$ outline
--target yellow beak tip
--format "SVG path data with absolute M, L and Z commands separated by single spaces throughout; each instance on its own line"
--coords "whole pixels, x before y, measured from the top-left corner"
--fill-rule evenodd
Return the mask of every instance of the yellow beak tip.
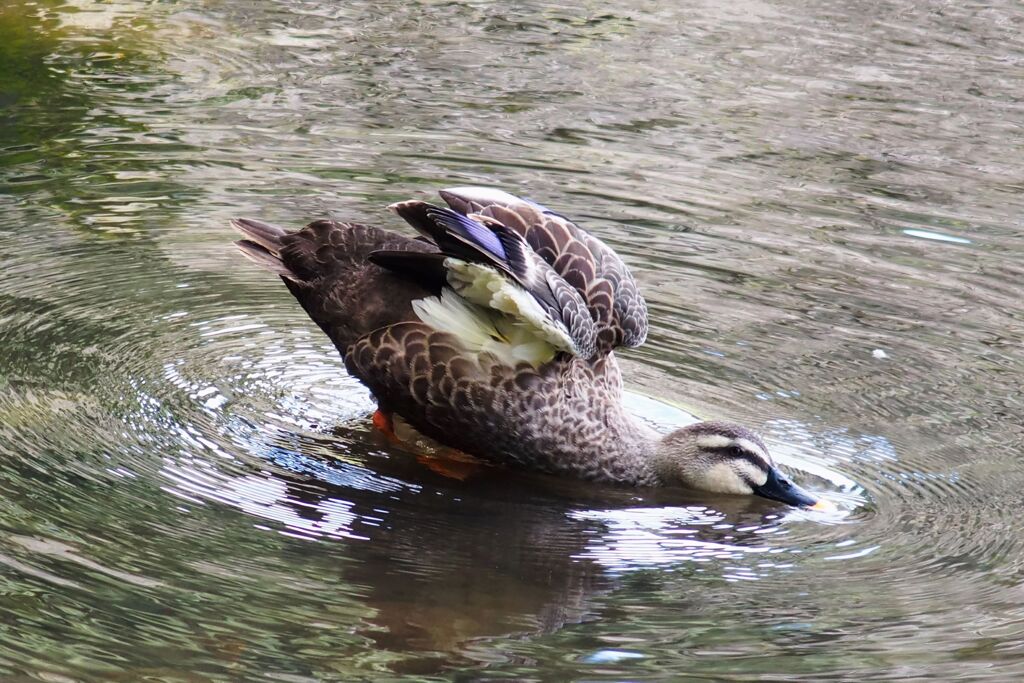
M 821 497 L 816 503 L 808 508 L 811 510 L 829 512 L 834 511 L 838 508 L 835 504 L 828 500 Z

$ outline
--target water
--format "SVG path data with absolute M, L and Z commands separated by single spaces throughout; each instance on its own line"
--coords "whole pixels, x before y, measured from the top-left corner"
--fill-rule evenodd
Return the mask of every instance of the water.
M 371 680 L 1012 680 L 1024 675 L 1022 335 L 1024 10 L 1010 1 L 981 5 L 916 2 L 573 3 L 327 2 L 13 0 L 0 7 L 0 648 L 0 678 L 44 681 Z M 370 400 L 281 285 L 232 251 L 229 216 L 257 216 L 292 227 L 325 214 L 396 226 L 384 204 L 459 183 L 503 186 L 559 208 L 611 243 L 634 268 L 651 306 L 650 342 L 623 357 L 634 410 L 661 427 L 688 419 L 670 404 L 756 426 L 800 482 L 840 504 L 834 515 L 786 511 L 754 501 L 709 497 L 683 501 L 499 472 L 463 472 L 462 480 L 386 443 L 369 427 Z

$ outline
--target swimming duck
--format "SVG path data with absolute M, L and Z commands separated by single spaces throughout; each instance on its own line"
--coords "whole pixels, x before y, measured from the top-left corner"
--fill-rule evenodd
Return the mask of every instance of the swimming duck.
M 311 318 L 332 339 L 350 373 L 368 387 L 379 406 L 373 423 L 389 432 L 395 414 L 431 439 L 489 462 L 583 479 L 637 487 L 674 486 L 726 494 L 757 495 L 794 506 L 814 507 L 817 499 L 794 484 L 775 466 L 762 438 L 746 427 L 717 421 L 700 422 L 661 436 L 635 419 L 622 406 L 623 383 L 614 350 L 642 345 L 648 332 L 647 307 L 627 266 L 612 249 L 561 214 L 525 198 L 491 188 L 459 187 L 439 191 L 446 207 L 412 199 L 388 207 L 420 234 L 416 238 L 362 224 L 319 220 L 293 232 L 255 220 L 237 219 L 231 223 L 245 238 L 235 243 L 246 257 L 279 276 Z

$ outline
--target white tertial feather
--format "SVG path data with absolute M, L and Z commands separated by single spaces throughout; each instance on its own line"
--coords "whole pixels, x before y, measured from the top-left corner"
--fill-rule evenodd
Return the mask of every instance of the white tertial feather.
M 480 187 L 474 186 L 466 186 L 462 187 L 447 188 L 443 191 L 459 196 L 471 201 L 475 201 L 481 204 L 499 203 L 510 204 L 517 204 L 522 202 L 521 199 L 511 194 L 495 188 Z
M 470 348 L 477 349 L 483 348 L 497 337 L 497 332 L 487 316 L 476 310 L 449 289 L 445 287 L 439 297 L 429 297 L 413 301 L 412 306 L 419 319 L 436 330 L 447 332 L 456 336 Z
M 449 257 L 445 261 L 448 283 L 461 297 L 475 304 L 506 314 L 532 328 L 534 336 L 548 343 L 557 350 L 565 351 L 578 355 L 577 347 L 563 324 L 550 318 L 531 295 L 494 268 Z
M 499 313 L 492 312 L 463 298 L 451 289 L 444 287 L 440 296 L 414 300 L 411 305 L 420 320 L 434 329 L 452 334 L 460 340 L 465 348 L 476 353 L 491 353 L 509 365 L 524 361 L 537 366 L 553 358 L 556 350 L 552 345 L 538 338 L 536 331 L 528 325 L 521 324 Z

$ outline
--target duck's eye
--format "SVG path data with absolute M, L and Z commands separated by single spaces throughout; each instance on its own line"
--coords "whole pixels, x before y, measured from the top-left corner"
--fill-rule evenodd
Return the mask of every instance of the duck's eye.
M 739 446 L 731 446 L 727 449 L 730 456 L 736 458 L 745 459 L 749 458 L 748 452 Z

